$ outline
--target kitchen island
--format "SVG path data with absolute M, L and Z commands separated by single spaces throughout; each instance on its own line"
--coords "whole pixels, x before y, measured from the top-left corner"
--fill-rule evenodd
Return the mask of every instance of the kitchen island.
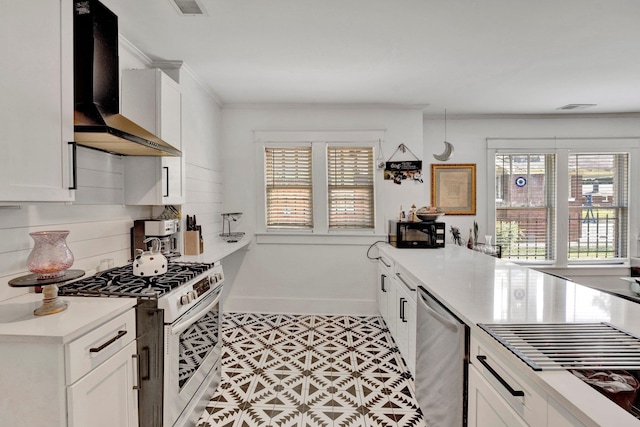
M 589 287 L 461 247 L 451 245 L 441 249 L 425 249 L 411 250 L 394 248 L 388 245 L 382 245 L 379 252 L 407 271 L 433 295 L 471 329 L 473 354 L 473 337 L 477 337 L 491 352 L 497 355 L 530 384 L 545 394 L 550 404 L 548 423 L 546 409 L 544 420 L 537 425 L 553 425 L 551 414 L 560 411 L 567 425 L 605 426 L 640 425 L 638 420 L 567 371 L 535 371 L 482 330 L 477 324 L 524 324 L 607 322 L 636 336 L 640 336 L 640 305 Z

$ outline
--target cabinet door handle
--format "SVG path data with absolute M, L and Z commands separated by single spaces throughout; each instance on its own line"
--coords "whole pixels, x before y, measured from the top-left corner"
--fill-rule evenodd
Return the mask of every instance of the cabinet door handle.
M 142 350 L 143 356 L 140 360 L 140 366 L 139 373 L 141 381 L 150 380 L 150 351 L 149 347 L 145 346 Z
M 164 193 L 163 197 L 169 197 L 169 168 L 168 166 L 164 166 L 163 169 L 165 174 L 166 182 L 165 195 Z
M 499 375 L 487 362 L 487 357 L 483 355 L 477 355 L 477 359 L 500 383 L 512 396 L 517 397 L 522 397 L 525 395 L 523 391 L 514 389 L 508 384 L 506 380 Z
M 134 376 L 134 380 L 135 382 L 132 388 L 135 390 L 140 390 L 140 362 L 138 354 L 137 353 L 132 355 L 132 359 L 134 360 L 133 364 L 135 368 Z
M 406 281 L 402 278 L 400 273 L 396 273 L 397 278 L 402 282 L 409 291 L 415 292 L 416 290 L 416 288 L 411 287 L 411 285 Z
M 67 188 L 70 190 L 77 190 L 77 144 L 74 140 L 73 142 L 68 142 L 69 146 L 70 144 L 72 148 L 72 175 L 73 185 Z
M 98 347 L 94 347 L 89 350 L 92 353 L 96 353 L 101 351 L 105 348 L 113 343 L 128 333 L 127 332 L 126 330 L 120 330 L 115 337 L 112 338 Z
M 386 263 L 384 259 L 385 258 L 380 257 L 379 259 L 382 263 L 384 265 L 388 268 L 392 267 L 391 266 L 391 265 Z
M 403 322 L 407 322 L 407 321 L 405 317 L 405 313 L 404 306 L 407 301 L 405 298 L 401 297 L 399 301 L 400 301 L 400 318 L 402 321 Z
M 383 274 L 381 276 L 381 291 L 386 293 L 388 291 L 385 288 L 385 279 L 387 276 Z

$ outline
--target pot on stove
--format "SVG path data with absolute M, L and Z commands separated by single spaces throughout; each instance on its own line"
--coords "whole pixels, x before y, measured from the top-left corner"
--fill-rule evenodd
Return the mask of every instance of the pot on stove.
M 160 240 L 156 237 L 152 237 L 144 240 L 144 243 L 151 242 L 151 250 L 147 251 L 136 249 L 136 254 L 133 263 L 133 275 L 141 277 L 151 277 L 167 273 L 167 266 L 168 262 L 165 256 L 160 251 Z

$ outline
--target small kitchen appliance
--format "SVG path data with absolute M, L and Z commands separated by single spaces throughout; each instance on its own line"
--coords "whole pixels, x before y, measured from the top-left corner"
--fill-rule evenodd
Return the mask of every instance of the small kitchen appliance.
M 399 248 L 441 248 L 445 246 L 445 223 L 432 221 L 412 222 L 389 220 L 389 230 L 388 241 L 390 245 Z
M 168 262 L 167 273 L 151 277 L 136 277 L 130 265 L 108 269 L 90 277 L 66 284 L 60 290 L 61 296 L 126 297 L 137 298 L 136 315 L 139 392 L 139 426 L 144 427 L 156 427 L 184 425 L 189 421 L 194 425 L 220 380 L 221 341 L 220 336 L 221 297 L 224 278 L 221 264 Z
M 170 259 L 181 256 L 179 250 L 181 237 L 180 230 L 180 221 L 177 219 L 158 219 L 156 220 L 135 220 L 131 233 L 131 255 L 133 259 L 137 256 L 136 249 L 147 251 L 151 249 L 150 238 L 158 238 L 159 242 L 159 252 L 167 258 Z

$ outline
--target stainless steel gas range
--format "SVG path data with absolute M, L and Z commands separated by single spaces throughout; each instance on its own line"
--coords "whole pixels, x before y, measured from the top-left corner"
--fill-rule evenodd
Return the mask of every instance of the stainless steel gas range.
M 152 277 L 138 277 L 133 275 L 131 266 L 117 267 L 60 287 L 59 295 L 78 296 L 133 297 L 139 301 L 136 307 L 139 399 L 139 418 L 141 427 L 183 426 L 189 422 L 196 421 L 208 398 L 219 382 L 221 345 L 220 332 L 221 295 L 224 278 L 221 264 L 169 262 L 167 273 Z

